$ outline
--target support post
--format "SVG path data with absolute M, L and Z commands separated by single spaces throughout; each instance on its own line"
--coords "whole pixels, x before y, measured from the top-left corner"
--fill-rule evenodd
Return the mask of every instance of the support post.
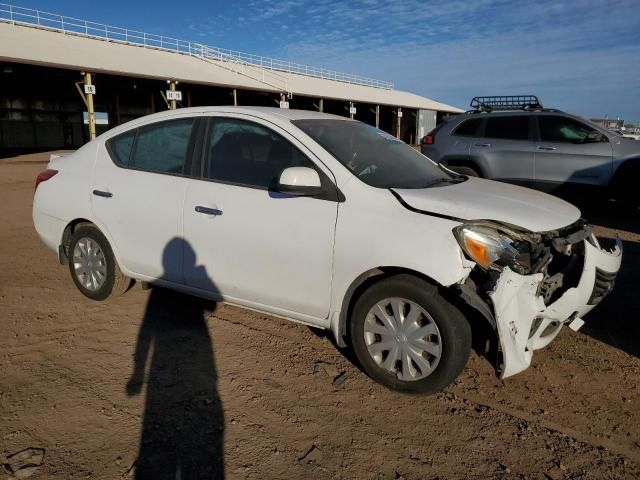
M 380 105 L 376 105 L 375 112 L 375 124 L 376 128 L 380 129 Z
M 354 119 L 354 114 L 353 112 L 354 104 L 351 100 L 349 103 L 349 113 L 350 119 Z
M 119 96 L 117 93 L 115 96 L 116 117 L 116 124 L 119 125 L 120 125 L 121 121 L 120 110 Z
M 323 112 L 324 111 L 323 104 L 323 98 L 321 98 L 319 99 L 318 108 L 319 112 Z
M 238 89 L 234 88 L 232 89 L 233 103 L 234 106 L 238 106 L 237 95 L 237 90 Z
M 94 109 L 93 93 L 90 92 L 91 89 L 85 91 L 86 96 L 89 121 L 89 135 L 90 141 L 95 139 L 96 137 L 95 110 Z M 84 72 L 84 80 L 85 86 L 92 87 L 92 74 L 89 72 Z
M 177 82 L 173 80 L 172 80 L 170 81 L 169 82 L 169 87 L 170 91 L 175 91 L 176 89 L 176 84 Z M 172 110 L 174 110 L 177 108 L 177 104 L 176 100 L 170 100 L 169 104 L 169 108 Z
M 401 133 L 401 125 L 402 113 L 402 109 L 399 107 L 397 110 L 397 116 L 396 114 L 397 120 L 397 129 L 396 136 L 399 140 L 400 139 Z

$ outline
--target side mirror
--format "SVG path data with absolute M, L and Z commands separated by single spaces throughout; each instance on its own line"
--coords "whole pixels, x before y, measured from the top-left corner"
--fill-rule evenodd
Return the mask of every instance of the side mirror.
M 321 180 L 316 170 L 308 167 L 290 167 L 283 170 L 278 181 L 278 191 L 288 194 L 303 196 L 311 196 L 319 194 L 322 192 Z

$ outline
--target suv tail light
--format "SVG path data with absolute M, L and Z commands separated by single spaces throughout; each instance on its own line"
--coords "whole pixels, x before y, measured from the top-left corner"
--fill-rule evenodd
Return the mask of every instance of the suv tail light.
M 424 144 L 430 145 L 434 143 L 434 137 L 431 135 L 427 135 L 423 137 L 421 143 Z
M 39 184 L 50 179 L 58 173 L 58 170 L 51 169 L 47 169 L 38 174 L 36 178 L 35 186 L 34 191 L 36 190 Z

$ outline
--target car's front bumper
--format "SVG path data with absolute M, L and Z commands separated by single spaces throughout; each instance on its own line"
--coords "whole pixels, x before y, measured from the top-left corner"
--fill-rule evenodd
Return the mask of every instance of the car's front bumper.
M 581 275 L 577 286 L 568 289 L 556 300 L 548 305 L 544 303 L 543 297 L 539 294 L 544 275 L 540 273 L 529 275 L 519 275 L 507 267 L 502 271 L 493 290 L 489 295 L 492 303 L 502 358 L 498 368 L 501 378 L 509 377 L 526 369 L 530 364 L 534 350 L 545 347 L 556 337 L 564 324 L 576 330 L 584 324 L 581 317 L 590 311 L 613 288 L 613 282 L 621 264 L 622 252 L 622 244 L 618 239 L 614 248 L 609 251 L 601 248 L 594 236 L 584 242 L 584 261 Z

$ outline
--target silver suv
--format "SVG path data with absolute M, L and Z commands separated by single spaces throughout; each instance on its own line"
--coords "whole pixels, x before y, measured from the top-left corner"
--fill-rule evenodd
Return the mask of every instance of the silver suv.
M 461 115 L 448 118 L 422 139 L 421 150 L 424 155 L 462 174 L 510 182 L 549 191 L 557 191 L 562 187 L 583 186 L 612 187 L 612 193 L 622 199 L 631 200 L 634 194 L 633 186 L 640 172 L 640 142 L 622 136 L 602 128 L 582 118 L 556 110 L 543 108 L 536 96 L 504 96 L 500 97 L 475 97 L 471 103 L 473 110 Z

